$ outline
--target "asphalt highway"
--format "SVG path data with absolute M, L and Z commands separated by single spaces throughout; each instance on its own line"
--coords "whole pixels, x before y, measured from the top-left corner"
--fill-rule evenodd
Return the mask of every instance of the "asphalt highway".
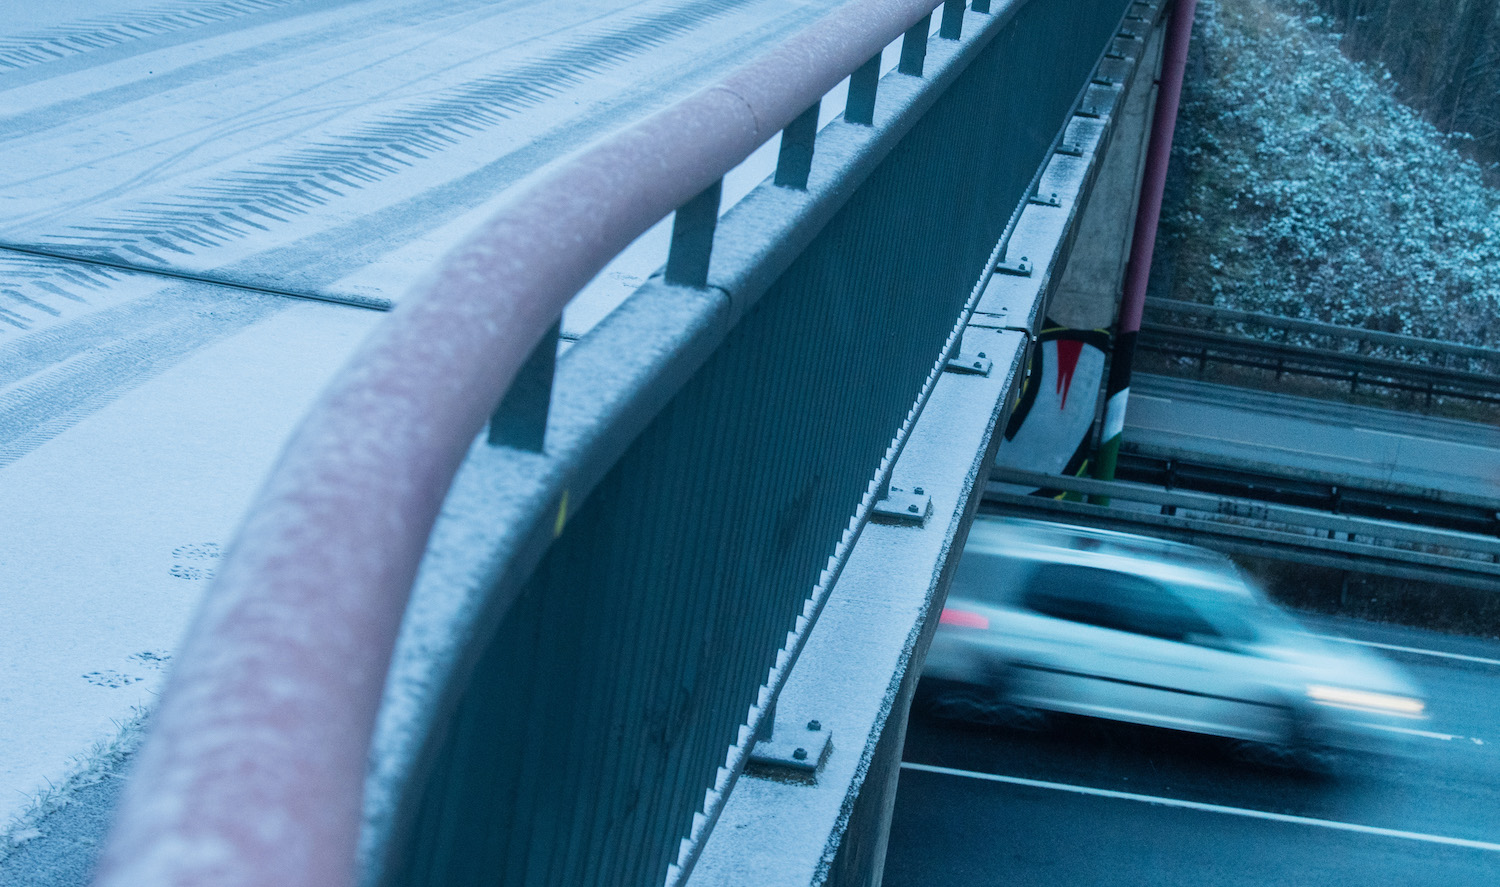
M 1219 740 L 1077 718 L 1055 718 L 1038 730 L 992 728 L 942 721 L 914 711 L 908 733 L 884 880 L 887 887 L 914 885 L 1095 885 L 1140 884 L 1229 885 L 1493 885 L 1500 879 L 1500 643 L 1341 620 L 1305 620 L 1315 633 L 1342 635 L 1401 663 L 1428 693 L 1431 718 L 1410 735 L 1408 754 L 1389 757 L 1340 757 L 1321 775 L 1245 761 Z
M 1135 375 L 1126 420 L 1125 447 L 1131 451 L 1313 479 L 1328 479 L 1364 488 L 1491 498 L 1500 497 L 1500 430 L 1491 425 L 1415 415 L 1402 412 L 1148 374 Z

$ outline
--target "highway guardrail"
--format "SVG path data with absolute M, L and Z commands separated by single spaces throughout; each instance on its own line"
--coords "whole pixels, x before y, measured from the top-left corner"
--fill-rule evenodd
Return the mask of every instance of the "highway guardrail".
M 1011 514 L 1166 536 L 1231 553 L 1274 558 L 1365 573 L 1500 591 L 1500 539 L 1490 536 L 1333 513 L 1327 511 L 1121 481 L 1108 481 L 995 468 L 985 495 L 985 507 Z

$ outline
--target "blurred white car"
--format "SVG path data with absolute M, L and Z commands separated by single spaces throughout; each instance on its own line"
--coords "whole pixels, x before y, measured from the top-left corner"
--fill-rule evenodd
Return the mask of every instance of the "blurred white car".
M 1221 555 L 1193 546 L 1126 534 L 1024 520 L 979 517 L 972 528 L 924 668 L 923 695 L 939 715 L 1001 722 L 1036 710 L 1072 713 L 1245 740 L 1299 762 L 1312 762 L 1327 749 L 1394 751 L 1427 716 L 1420 690 L 1394 666 L 1360 650 L 1318 640 L 1243 580 L 1232 563 Z

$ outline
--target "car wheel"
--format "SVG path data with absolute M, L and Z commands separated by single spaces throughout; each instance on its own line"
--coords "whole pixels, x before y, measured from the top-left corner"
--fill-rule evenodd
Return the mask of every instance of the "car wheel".
M 990 687 L 965 685 L 950 685 L 932 693 L 928 698 L 926 708 L 934 717 L 1025 730 L 1041 730 L 1048 726 L 1048 717 L 1045 711 L 1010 702 L 1002 691 Z
M 1313 775 L 1333 775 L 1341 760 L 1337 750 L 1318 740 L 1310 715 L 1293 705 L 1284 706 L 1285 720 L 1280 736 L 1276 740 L 1259 742 L 1244 740 L 1236 741 L 1233 746 L 1236 756 L 1244 760 L 1282 769 L 1298 771 Z

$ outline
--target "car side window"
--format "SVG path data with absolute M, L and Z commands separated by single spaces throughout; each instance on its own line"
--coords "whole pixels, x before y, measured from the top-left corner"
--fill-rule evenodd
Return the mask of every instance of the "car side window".
M 994 605 L 1002 605 L 1015 600 L 1016 596 L 1014 589 L 1023 584 L 1030 567 L 1024 563 L 1011 558 L 984 552 L 970 550 L 964 553 L 957 567 L 950 591 L 950 597 L 971 599 Z
M 1023 599 L 1025 606 L 1037 612 L 1060 619 L 1179 642 L 1210 638 L 1216 635 L 1212 627 L 1166 587 L 1154 581 L 1130 574 L 1071 564 L 1047 564 L 1038 567 L 1031 578 Z

